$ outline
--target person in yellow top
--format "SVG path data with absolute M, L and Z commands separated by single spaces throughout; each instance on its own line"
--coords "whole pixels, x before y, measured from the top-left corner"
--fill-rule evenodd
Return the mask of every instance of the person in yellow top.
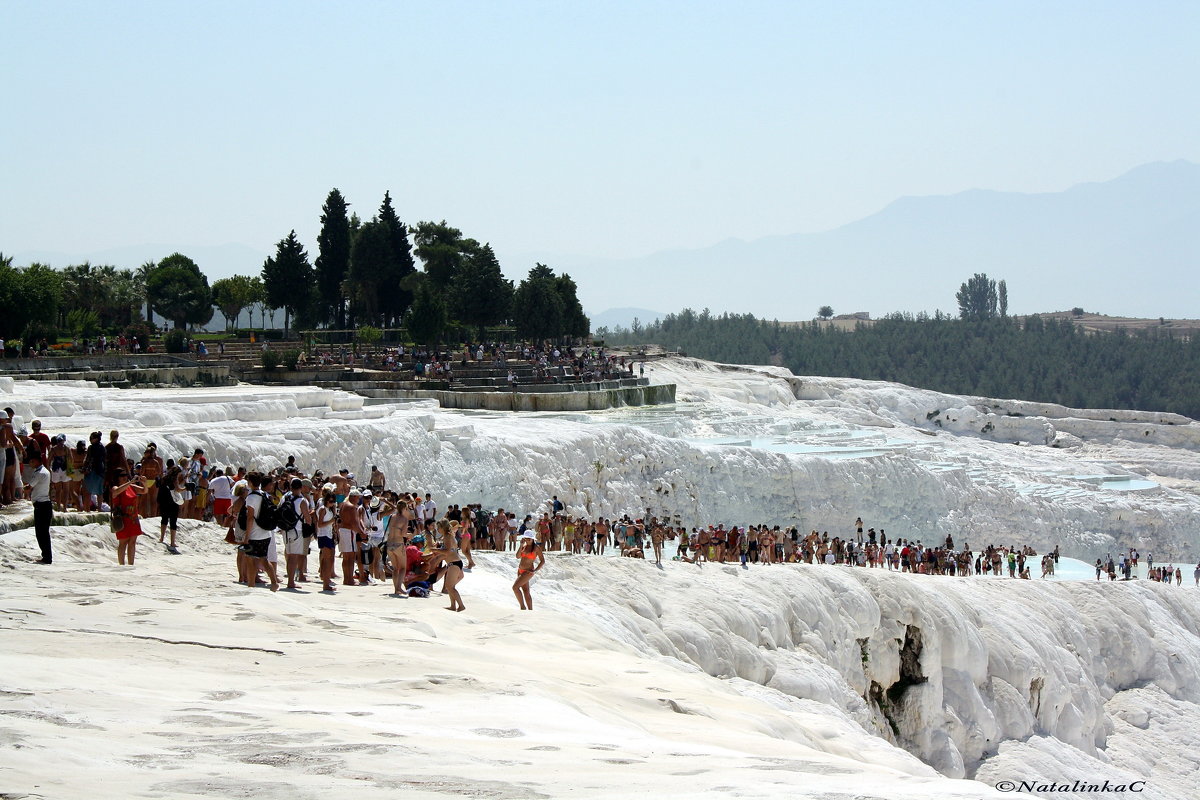
M 157 453 L 157 448 L 155 442 L 149 442 L 146 447 L 141 460 L 141 474 L 146 491 L 142 499 L 142 517 L 152 517 L 158 515 L 157 491 L 155 487 L 164 470 L 164 463 L 162 459 Z

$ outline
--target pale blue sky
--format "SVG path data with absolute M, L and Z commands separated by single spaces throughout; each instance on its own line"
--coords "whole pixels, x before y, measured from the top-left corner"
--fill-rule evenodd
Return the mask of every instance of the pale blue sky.
M 1136 2 L 682 2 L 592 3 L 0 2 L 0 49 L 4 59 L 0 252 L 53 251 L 78 254 L 152 242 L 180 248 L 238 242 L 266 252 L 293 227 L 313 251 L 322 201 L 338 186 L 360 214 L 370 217 L 389 188 L 402 220 L 446 219 L 477 239 L 493 242 L 510 275 L 529 269 L 518 256 L 534 252 L 620 258 L 720 241 L 826 229 L 870 214 L 899 196 L 949 193 L 976 187 L 1024 191 L 1060 190 L 1081 181 L 1106 180 L 1148 160 L 1200 159 L 1199 49 L 1200 3 Z

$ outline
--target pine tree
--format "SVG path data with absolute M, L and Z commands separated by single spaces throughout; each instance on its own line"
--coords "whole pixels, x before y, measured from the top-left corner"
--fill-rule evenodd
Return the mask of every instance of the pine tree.
M 347 216 L 348 204 L 337 188 L 331 190 L 323 207 L 321 220 L 322 225 L 318 240 L 318 255 L 316 261 L 316 279 L 320 319 L 327 324 L 335 323 L 340 329 L 346 326 L 346 307 L 342 290 L 349 268 L 351 249 L 351 226 Z
M 393 262 L 389 228 L 376 218 L 362 225 L 354 239 L 351 255 L 350 269 L 345 282 L 345 293 L 351 303 L 355 319 L 370 324 L 376 323 L 381 309 L 381 293 L 399 291 L 398 287 L 383 283 Z
M 466 243 L 474 240 L 464 240 L 461 231 L 451 226 L 444 220 L 439 223 L 426 221 L 418 223 L 413 233 L 416 244 L 416 255 L 423 261 L 425 274 L 432 282 L 434 289 L 445 291 L 452 285 L 463 260 Z
M 460 266 L 451 293 L 454 315 L 459 322 L 477 328 L 480 340 L 484 338 L 484 330 L 486 326 L 498 324 L 508 319 L 514 290 L 512 282 L 505 278 L 494 252 L 488 243 L 465 256 Z
M 553 271 L 545 265 L 538 263 L 530 271 L 527 278 L 521 282 L 515 293 L 512 313 L 517 330 L 520 335 L 537 340 L 554 338 L 560 335 L 563 329 L 564 310 L 563 303 Z
M 448 322 L 448 313 L 446 304 L 440 292 L 427 279 L 420 282 L 414 294 L 413 304 L 406 318 L 406 327 L 409 334 L 416 342 L 424 344 L 433 344 L 439 341 L 446 329 Z
M 313 271 L 304 248 L 292 230 L 286 238 L 278 242 L 276 256 L 265 261 L 261 273 L 268 306 L 272 308 L 283 308 L 285 312 L 284 336 L 287 337 L 290 319 L 293 315 L 306 315 L 312 300 L 312 285 Z
M 556 290 L 562 302 L 563 315 L 562 320 L 562 325 L 559 335 L 580 338 L 587 337 L 590 332 L 590 322 L 584 312 L 581 304 L 577 297 L 577 285 L 569 275 L 565 273 L 555 279 Z
M 404 288 L 406 278 L 416 272 L 412 250 L 407 228 L 399 219 L 393 207 L 389 192 L 385 192 L 385 197 L 379 211 L 378 220 L 387 230 L 391 256 L 384 274 L 380 277 L 380 286 L 385 287 L 379 298 L 379 309 L 384 316 L 384 325 L 398 324 L 400 318 L 412 303 L 413 297 L 412 292 Z

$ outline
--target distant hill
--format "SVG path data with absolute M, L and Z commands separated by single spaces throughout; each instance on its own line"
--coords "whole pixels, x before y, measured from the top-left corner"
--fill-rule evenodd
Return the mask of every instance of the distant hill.
M 1131 333 L 1142 330 L 1147 330 L 1170 334 L 1182 338 L 1189 338 L 1200 332 L 1200 319 L 1141 318 L 1112 316 L 1092 313 L 1076 314 L 1072 311 L 1056 311 L 1037 314 L 1043 319 L 1071 319 L 1077 327 L 1090 332 L 1110 332 L 1121 330 Z
M 625 307 L 627 308 L 611 308 L 590 317 L 592 332 L 602 327 L 613 329 L 617 327 L 629 328 L 635 318 L 643 325 L 650 323 L 666 316 L 666 313 L 639 308 Z
M 636 259 L 572 266 L 586 307 L 614 306 L 634 285 L 641 296 L 653 296 L 673 307 L 751 312 L 767 318 L 810 319 L 821 305 L 869 310 L 875 318 L 894 311 L 957 311 L 954 291 L 976 271 L 1007 281 L 1011 313 L 1030 313 L 1045 306 L 1074 307 L 1153 318 L 1196 316 L 1194 276 L 1200 264 L 1200 165 L 1177 161 L 1146 164 L 1108 182 L 1080 184 L 1062 192 L 1037 194 L 973 190 L 953 195 L 902 198 L 870 217 L 827 232 L 770 237 L 749 242 L 732 239 L 704 249 L 667 251 Z

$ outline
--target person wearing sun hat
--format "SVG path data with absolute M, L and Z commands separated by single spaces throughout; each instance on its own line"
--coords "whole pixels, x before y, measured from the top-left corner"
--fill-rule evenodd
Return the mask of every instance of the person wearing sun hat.
M 378 545 L 382 540 L 382 533 L 379 527 L 379 500 L 369 488 L 361 492 L 360 518 L 361 518 L 363 535 L 359 536 L 360 568 L 363 575 L 361 582 L 371 585 L 375 585 L 377 578 L 379 554 Z

